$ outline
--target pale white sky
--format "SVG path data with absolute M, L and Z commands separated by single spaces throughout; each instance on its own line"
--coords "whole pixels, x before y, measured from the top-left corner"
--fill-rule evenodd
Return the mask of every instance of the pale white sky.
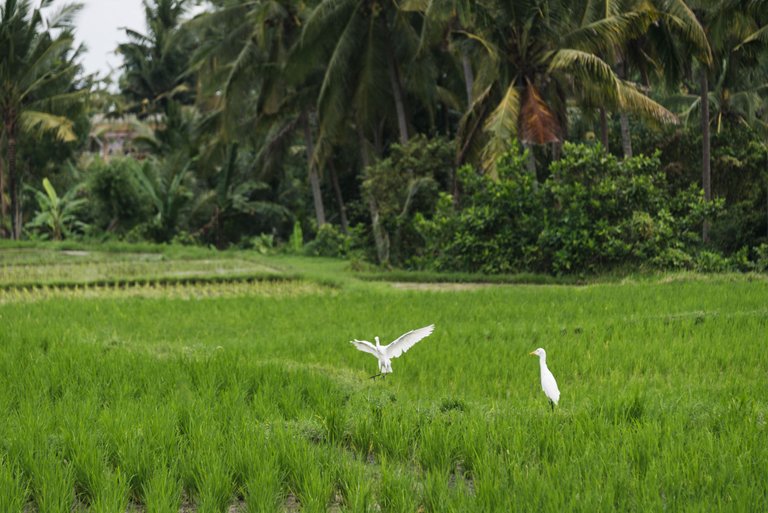
M 85 43 L 87 50 L 83 57 L 83 65 L 86 73 L 98 72 L 101 77 L 112 74 L 116 82 L 121 61 L 115 50 L 119 43 L 127 41 L 123 26 L 142 33 L 146 33 L 146 27 L 142 0 L 79 0 L 84 6 L 77 19 L 76 23 L 77 27 L 75 37 L 77 43 Z M 203 7 L 193 7 L 189 15 L 201 11 Z M 59 5 L 66 0 L 59 0 Z
M 88 49 L 83 58 L 83 65 L 86 73 L 98 72 L 101 77 L 114 73 L 116 79 L 119 72 L 120 58 L 115 52 L 118 43 L 126 41 L 125 34 L 121 27 L 127 27 L 142 33 L 145 32 L 144 12 L 141 0 L 81 0 L 84 6 L 77 19 L 76 41 L 84 43 Z

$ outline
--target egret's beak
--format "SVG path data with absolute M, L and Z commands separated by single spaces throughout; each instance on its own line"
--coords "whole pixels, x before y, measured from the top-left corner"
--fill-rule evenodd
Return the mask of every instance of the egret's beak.
M 534 351 L 535 352 L 530 352 L 529 355 L 536 355 L 537 357 L 537 353 Z

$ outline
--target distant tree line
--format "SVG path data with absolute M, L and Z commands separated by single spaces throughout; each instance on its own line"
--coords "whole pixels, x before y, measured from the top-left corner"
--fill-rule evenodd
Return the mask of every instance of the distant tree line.
M 119 78 L 105 80 L 83 75 L 73 38 L 78 4 L 57 9 L 52 0 L 0 0 L 0 235 L 10 238 L 30 237 L 147 240 L 364 257 L 383 265 L 489 272 L 540 271 L 554 273 L 593 272 L 625 266 L 634 267 L 759 270 L 768 253 L 768 2 L 759 0 L 552 1 L 370 0 L 272 1 L 210 0 L 202 13 L 194 0 L 144 0 L 146 27 L 141 31 L 126 30 L 127 41 L 116 48 L 122 59 Z M 127 155 L 102 159 L 94 149 L 99 126 L 130 124 Z

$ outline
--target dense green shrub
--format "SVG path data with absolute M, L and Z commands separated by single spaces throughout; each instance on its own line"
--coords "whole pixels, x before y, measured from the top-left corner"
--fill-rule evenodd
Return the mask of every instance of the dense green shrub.
M 328 224 L 323 224 L 318 230 L 315 239 L 306 244 L 303 251 L 306 255 L 313 256 L 338 257 L 344 257 L 348 255 L 351 247 L 351 240 L 350 236 L 343 234 L 336 225 Z
M 737 270 L 745 272 L 768 272 L 768 243 L 763 243 L 752 248 L 745 246 L 731 256 L 730 261 L 731 267 Z
M 764 243 L 759 246 L 755 248 L 755 263 L 754 261 L 755 270 L 759 272 L 768 272 L 768 243 Z
M 725 123 L 711 135 L 711 176 L 713 197 L 724 199 L 722 213 L 713 221 L 710 233 L 712 246 L 727 255 L 732 255 L 745 246 L 755 247 L 768 239 L 768 148 L 762 136 L 742 124 L 735 126 Z M 661 167 L 667 178 L 667 182 L 675 191 L 685 189 L 692 184 L 701 184 L 701 132 L 697 125 L 686 127 L 671 127 L 661 131 L 638 127 L 633 131 L 635 151 L 649 153 L 660 151 Z M 617 141 L 614 147 L 620 147 Z
M 405 144 L 392 146 L 390 156 L 365 169 L 362 185 L 362 195 L 371 213 L 372 230 L 378 234 L 377 256 L 381 264 L 403 264 L 410 254 L 421 246 L 421 238 L 414 227 L 413 218 L 420 213 L 430 213 L 434 211 L 440 190 L 446 190 L 453 175 L 454 143 L 442 138 L 429 139 L 419 134 Z
M 441 195 L 434 215 L 429 219 L 424 215 L 418 215 L 415 222 L 416 227 L 426 242 L 425 254 L 413 260 L 421 267 L 433 267 L 440 270 L 477 271 L 488 273 L 513 272 L 535 267 L 534 263 L 539 259 L 539 251 L 536 245 L 538 235 L 543 228 L 544 219 L 541 208 L 543 197 L 532 176 L 526 169 L 524 157 L 516 152 L 510 152 L 505 155 L 497 167 L 499 179 L 495 180 L 477 173 L 468 165 L 457 170 L 457 177 L 462 189 L 459 207 L 455 206 L 453 197 L 447 194 Z
M 112 232 L 122 235 L 131 231 L 135 226 L 148 220 L 151 214 L 149 198 L 145 195 L 137 179 L 142 167 L 141 163 L 130 157 L 114 158 L 107 163 L 100 159 L 95 160 L 87 169 L 86 188 L 88 192 L 92 223 L 95 229 L 102 231 Z
M 425 255 L 417 260 L 420 265 L 441 270 L 490 272 L 541 271 L 559 274 L 593 272 L 627 264 L 643 264 L 664 267 L 692 268 L 700 242 L 701 224 L 706 215 L 715 215 L 722 202 L 704 203 L 702 192 L 694 187 L 673 192 L 668 189 L 658 156 L 638 156 L 624 161 L 604 152 L 600 146 L 565 144 L 563 158 L 550 166 L 550 176 L 543 184 L 537 184 L 525 168 L 525 156 L 513 149 L 499 162 L 499 179 L 477 174 L 467 167 L 458 172 L 463 195 L 457 207 L 446 194 L 441 199 L 433 217 L 420 216 L 415 224 L 427 243 Z M 710 259 L 699 260 L 699 267 L 710 269 L 721 265 Z

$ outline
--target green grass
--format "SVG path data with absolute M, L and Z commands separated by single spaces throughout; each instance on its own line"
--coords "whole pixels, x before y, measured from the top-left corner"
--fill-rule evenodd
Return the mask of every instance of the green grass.
M 677 275 L 665 278 L 589 285 L 504 285 L 462 289 L 402 290 L 383 283 L 359 282 L 336 261 L 224 255 L 222 269 L 238 258 L 270 266 L 291 279 L 66 289 L 66 294 L 56 287 L 0 292 L 0 511 L 123 511 L 127 510 L 225 512 L 234 504 L 242 511 L 457 511 L 754 511 L 768 502 L 768 351 L 768 284 L 763 277 Z M 435 322 L 436 332 L 393 363 L 394 373 L 385 380 L 370 380 L 376 361 L 347 343 L 354 338 L 390 340 L 407 330 Z M 560 406 L 552 413 L 539 386 L 538 361 L 527 354 L 542 345 L 562 391 Z M 56 272 L 68 257 L 26 255 L 18 265 L 5 260 L 3 269 L 25 264 Z M 121 269 L 127 253 L 94 256 Z M 179 269 L 200 259 L 194 255 L 168 258 Z

